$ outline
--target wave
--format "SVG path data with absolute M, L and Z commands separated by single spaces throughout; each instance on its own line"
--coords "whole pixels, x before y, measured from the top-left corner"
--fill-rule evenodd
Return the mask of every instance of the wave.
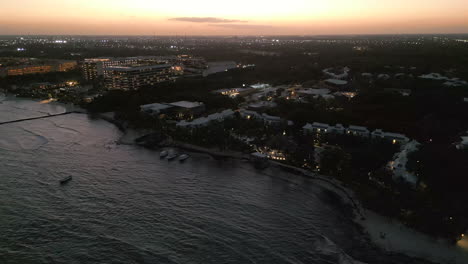
M 22 149 L 27 150 L 37 150 L 49 143 L 49 140 L 45 137 L 39 134 L 24 128 L 25 127 L 21 127 L 22 130 L 34 136 L 38 141 L 36 144 L 31 144 L 31 146 L 26 146 L 25 143 L 30 143 L 32 142 L 20 141 L 19 143 Z
M 364 264 L 366 263 L 355 260 L 347 254 L 339 247 L 332 241 L 323 235 L 319 235 L 318 239 L 314 243 L 314 252 L 319 255 L 322 261 L 335 264 Z

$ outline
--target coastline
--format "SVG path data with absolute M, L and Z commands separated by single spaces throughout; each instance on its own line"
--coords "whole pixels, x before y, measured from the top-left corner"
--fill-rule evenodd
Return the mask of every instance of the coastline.
M 353 208 L 354 215 L 353 222 L 361 228 L 372 244 L 389 254 L 401 254 L 433 263 L 445 263 L 464 264 L 468 258 L 468 239 L 462 243 L 466 246 L 456 245 L 452 245 L 445 241 L 436 239 L 405 226 L 396 220 L 384 217 L 364 208 L 356 197 L 353 191 L 348 188 L 340 181 L 293 166 L 269 160 L 270 168 L 276 168 L 288 173 L 316 181 L 322 187 L 333 192 L 342 198 L 343 202 L 349 205 Z M 232 159 L 237 160 L 250 161 L 249 155 L 240 152 L 228 151 L 220 151 L 202 147 L 182 142 L 176 141 L 169 145 L 163 148 L 175 148 L 194 153 L 200 153 L 208 155 L 216 159 Z M 133 140 L 151 131 L 141 131 L 125 128 L 121 137 L 117 143 L 134 144 Z M 381 236 L 381 233 L 385 233 L 387 238 L 383 239 Z M 444 250 L 437 250 L 439 248 Z
M 395 220 L 390 220 L 363 208 L 353 192 L 337 180 L 292 166 L 273 161 L 269 161 L 272 168 L 278 168 L 285 172 L 318 181 L 319 186 L 332 191 L 341 197 L 344 202 L 349 203 L 354 208 L 355 214 L 354 222 L 362 228 L 364 233 L 368 236 L 372 244 L 389 254 L 397 253 L 430 261 L 444 261 L 440 263 L 455 263 L 460 264 L 465 263 L 468 258 L 468 246 L 464 247 L 466 250 L 462 251 L 461 247 L 451 245 L 428 237 L 423 234 L 407 228 Z M 115 125 L 123 133 L 115 143 L 119 144 L 136 145 L 133 140 L 152 131 L 146 130 L 136 130 L 128 128 L 123 124 L 115 120 L 112 113 L 106 113 L 94 115 L 90 115 L 86 110 L 82 112 L 94 118 L 100 118 Z M 182 149 L 186 151 L 206 154 L 215 158 L 245 160 L 249 160 L 249 155 L 231 151 L 218 151 L 214 149 L 205 148 L 181 142 L 174 142 L 170 147 Z M 75 110 L 77 106 L 65 104 L 58 102 L 50 102 L 54 104 L 59 104 L 68 110 Z M 380 237 L 380 232 L 384 232 L 388 234 L 396 233 L 396 236 L 388 235 L 385 240 Z M 413 246 L 408 247 L 408 241 L 417 241 L 409 243 Z M 439 252 L 439 248 L 443 248 L 443 252 Z M 468 244 L 468 240 L 463 243 Z

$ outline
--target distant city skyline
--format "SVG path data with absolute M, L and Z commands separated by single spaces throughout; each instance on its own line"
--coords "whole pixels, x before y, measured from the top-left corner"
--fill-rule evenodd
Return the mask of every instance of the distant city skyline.
M 205 0 L 194 1 L 180 0 L 176 3 L 146 0 L 75 0 L 61 1 L 45 0 L 41 1 L 29 0 L 0 0 L 0 35 L 19 35 L 24 34 L 43 35 L 204 35 L 208 36 L 221 35 L 309 35 L 332 34 L 391 34 L 468 33 L 468 6 L 465 0 L 415 0 L 410 2 L 406 0 L 383 0 L 379 1 L 369 0 L 358 0 L 354 1 L 340 0 L 317 1 L 311 0 L 270 1 L 264 0 L 241 0 L 226 3 L 221 1 Z

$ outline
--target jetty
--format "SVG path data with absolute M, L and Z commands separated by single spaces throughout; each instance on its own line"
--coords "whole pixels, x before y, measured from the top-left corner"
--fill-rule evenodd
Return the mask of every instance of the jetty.
M 43 116 L 33 117 L 20 119 L 8 121 L 0 122 L 0 125 L 5 125 L 9 124 L 22 122 L 27 121 L 43 119 L 66 115 L 80 113 L 85 113 L 81 111 L 69 111 L 71 112 L 67 112 L 56 114 L 45 115 Z

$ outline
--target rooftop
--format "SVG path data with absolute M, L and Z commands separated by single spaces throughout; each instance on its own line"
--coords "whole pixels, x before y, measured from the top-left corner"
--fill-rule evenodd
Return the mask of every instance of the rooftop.
M 201 102 L 195 102 L 183 101 L 179 101 L 177 102 L 169 103 L 168 105 L 184 108 L 194 108 L 199 107 L 205 105 Z
M 313 95 L 325 95 L 330 93 L 330 90 L 325 88 L 318 89 L 306 88 L 304 89 L 298 90 L 297 93 Z
M 325 80 L 325 82 L 336 85 L 345 85 L 349 82 L 343 80 L 335 79 L 329 79 Z
M 125 72 L 128 71 L 142 70 L 153 69 L 168 68 L 172 66 L 168 64 L 160 64 L 158 65 L 141 65 L 123 66 L 117 66 L 107 67 L 106 69 L 108 70 Z
M 350 130 L 363 131 L 367 131 L 369 130 L 365 127 L 361 126 L 350 125 L 349 128 Z
M 173 107 L 171 106 L 166 104 L 158 103 L 155 103 L 151 104 L 141 105 L 140 108 L 145 111 L 152 110 L 150 111 L 157 112 L 161 112 L 159 111 L 163 110 Z

